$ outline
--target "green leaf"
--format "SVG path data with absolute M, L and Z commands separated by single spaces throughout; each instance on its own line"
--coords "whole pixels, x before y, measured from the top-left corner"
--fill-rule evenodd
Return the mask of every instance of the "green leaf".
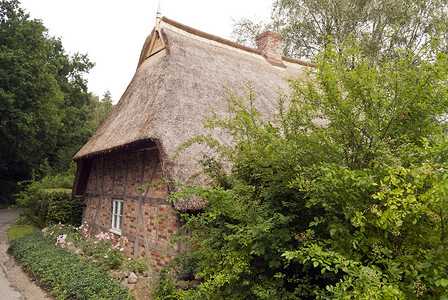
M 448 279 L 443 278 L 443 279 L 440 280 L 440 285 L 443 287 L 447 287 L 448 285 Z
M 421 268 L 429 268 L 433 265 L 431 263 L 427 261 L 428 262 L 423 263 L 418 266 Z

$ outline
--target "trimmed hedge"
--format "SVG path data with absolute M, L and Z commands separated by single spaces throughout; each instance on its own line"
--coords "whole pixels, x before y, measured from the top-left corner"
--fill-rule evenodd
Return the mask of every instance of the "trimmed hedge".
M 39 225 L 43 227 L 60 222 L 66 224 L 81 225 L 82 209 L 80 205 L 82 203 L 82 199 L 78 198 L 72 198 L 71 193 L 72 191 L 68 189 L 42 189 L 37 192 L 37 203 L 36 212 L 39 219 Z
M 24 215 L 34 222 L 41 228 L 43 228 L 49 225 L 56 224 L 60 222 L 66 224 L 71 224 L 77 226 L 81 224 L 82 220 L 82 209 L 81 204 L 84 200 L 81 198 L 72 198 L 70 189 L 65 189 L 61 188 L 57 189 L 44 189 L 32 186 L 27 192 L 22 192 L 19 196 L 17 200 L 18 205 L 23 208 Z
M 49 239 L 44 238 L 42 232 L 38 231 L 16 239 L 11 242 L 8 250 L 22 266 L 25 271 L 35 280 L 44 287 L 50 287 L 52 290 L 51 295 L 58 299 L 65 299 L 69 298 L 80 299 L 132 299 L 126 288 L 121 287 L 119 283 L 112 280 L 105 269 L 100 265 L 71 253 L 64 249 L 54 245 L 54 242 Z

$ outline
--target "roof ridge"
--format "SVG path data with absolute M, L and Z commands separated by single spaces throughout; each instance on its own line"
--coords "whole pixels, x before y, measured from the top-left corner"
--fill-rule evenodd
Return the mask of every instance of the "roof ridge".
M 263 56 L 262 52 L 260 50 L 246 46 L 218 36 L 204 32 L 200 30 L 196 29 L 173 20 L 163 16 L 162 21 L 184 31 L 191 34 L 207 39 L 229 46 L 234 48 L 256 54 Z M 312 67 L 316 66 L 314 63 L 308 62 L 298 59 L 287 57 L 282 55 L 282 60 L 292 63 L 295 63 L 303 66 Z

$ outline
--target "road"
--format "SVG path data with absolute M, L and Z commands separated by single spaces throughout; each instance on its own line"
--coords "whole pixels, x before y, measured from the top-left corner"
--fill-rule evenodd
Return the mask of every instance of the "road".
M 0 300 L 14 300 L 18 299 L 23 300 L 37 300 L 52 299 L 36 285 L 30 281 L 28 277 L 14 261 L 12 257 L 7 254 L 8 244 L 7 231 L 10 226 L 17 220 L 18 216 L 17 212 L 13 210 L 0 209 Z

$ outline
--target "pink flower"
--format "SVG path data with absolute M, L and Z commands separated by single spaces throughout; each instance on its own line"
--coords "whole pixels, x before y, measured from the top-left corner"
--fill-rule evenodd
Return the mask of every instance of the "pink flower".
M 59 244 L 65 244 L 67 236 L 65 235 L 67 234 L 62 234 L 64 235 L 60 235 L 57 237 L 56 246 L 59 242 Z
M 123 252 L 124 250 L 124 248 L 120 248 L 120 251 Z
M 106 255 L 103 257 L 107 259 L 108 257 L 108 255 Z

